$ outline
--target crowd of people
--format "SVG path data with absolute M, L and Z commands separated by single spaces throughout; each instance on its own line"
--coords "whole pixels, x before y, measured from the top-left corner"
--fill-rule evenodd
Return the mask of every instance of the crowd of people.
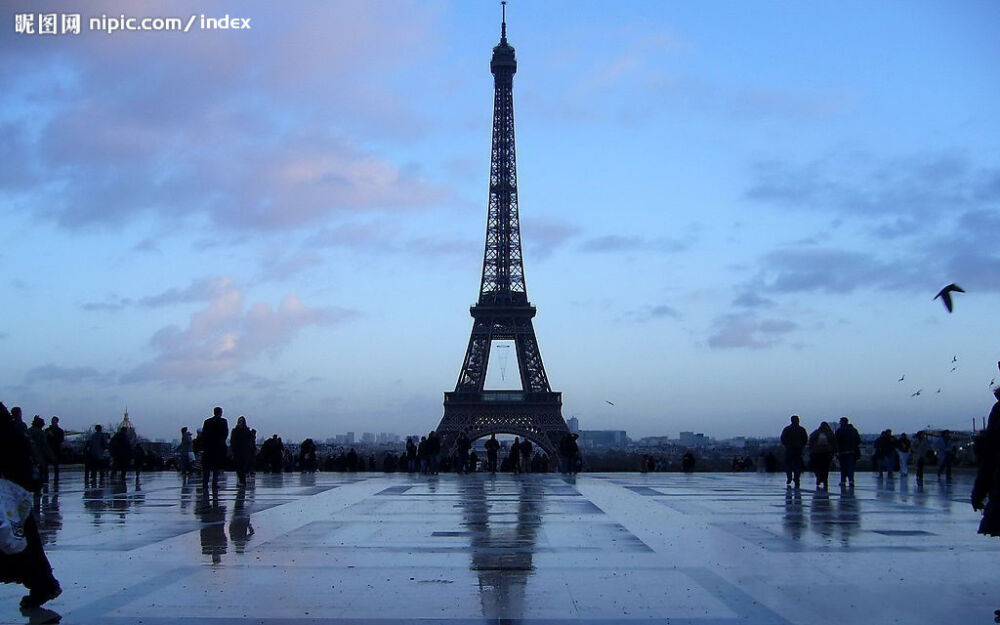
M 829 489 L 829 474 L 834 461 L 838 463 L 840 471 L 839 485 L 852 488 L 855 483 L 855 473 L 861 454 L 861 436 L 848 417 L 841 417 L 836 432 L 825 420 L 810 433 L 802 426 L 798 415 L 792 415 L 789 424 L 782 431 L 780 441 L 785 451 L 786 486 L 799 488 L 802 474 L 806 469 L 804 454 L 808 449 L 808 468 L 814 473 L 817 489 Z M 890 428 L 882 431 L 873 444 L 872 467 L 880 479 L 891 478 L 897 471 L 901 477 L 908 477 L 911 459 L 915 467 L 916 480 L 923 481 L 925 468 L 933 458 L 937 463 L 937 476 L 950 481 L 957 453 L 957 444 L 949 430 L 943 430 L 933 438 L 924 431 L 917 432 L 911 440 L 905 432 L 895 436 Z

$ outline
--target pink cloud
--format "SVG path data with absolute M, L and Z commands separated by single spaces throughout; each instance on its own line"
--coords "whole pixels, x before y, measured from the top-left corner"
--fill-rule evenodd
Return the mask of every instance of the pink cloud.
M 308 327 L 343 322 L 357 315 L 353 311 L 339 308 L 310 308 L 294 294 L 288 294 L 277 307 L 263 301 L 247 305 L 243 291 L 230 280 L 224 278 L 213 281 L 206 307 L 194 313 L 185 329 L 174 325 L 163 327 L 150 338 L 150 346 L 157 354 L 153 359 L 138 366 L 123 377 L 123 382 L 161 381 L 194 385 L 240 371 L 241 367 L 265 355 L 276 355 L 295 339 L 300 330 Z M 201 282 L 189 289 L 194 293 L 208 293 Z M 183 292 L 179 292 L 177 301 L 183 300 Z

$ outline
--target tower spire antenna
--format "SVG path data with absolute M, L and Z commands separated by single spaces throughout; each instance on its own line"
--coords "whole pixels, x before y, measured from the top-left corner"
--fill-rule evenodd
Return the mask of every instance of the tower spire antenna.
M 501 35 L 501 39 L 504 43 L 506 40 L 506 29 L 505 14 L 506 0 L 502 0 L 501 5 L 502 3 L 502 22 Z

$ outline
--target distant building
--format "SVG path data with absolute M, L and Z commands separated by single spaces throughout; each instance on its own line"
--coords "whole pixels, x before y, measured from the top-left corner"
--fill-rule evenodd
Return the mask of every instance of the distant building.
M 579 419 L 575 417 L 570 417 L 567 421 L 568 428 L 571 433 L 579 433 Z
M 698 447 L 710 444 L 711 440 L 702 433 L 684 432 L 680 432 L 680 437 L 679 441 L 680 445 L 690 447 Z
M 667 436 L 650 436 L 648 437 L 644 437 L 638 441 L 639 444 L 645 446 L 665 446 L 675 442 Z
M 628 443 L 628 439 L 626 431 L 610 430 L 585 430 L 579 432 L 582 446 L 586 448 L 618 448 L 625 447 Z
M 345 441 L 344 439 L 345 444 L 352 445 L 355 443 L 355 433 L 353 432 L 347 432 L 345 436 Z
M 374 433 L 369 432 L 365 432 L 362 436 L 362 442 L 368 444 L 374 444 L 376 441 L 376 437 Z

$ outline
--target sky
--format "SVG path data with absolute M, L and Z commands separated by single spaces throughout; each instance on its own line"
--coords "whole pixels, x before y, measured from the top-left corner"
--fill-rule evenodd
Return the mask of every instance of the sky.
M 242 413 L 262 435 L 327 438 L 341 432 L 427 432 L 441 420 L 443 392 L 454 389 L 473 323 L 468 311 L 478 295 L 485 229 L 493 87 L 488 61 L 500 31 L 500 4 L 492 1 L 88 2 L 4 2 L 0 33 L 0 285 L 5 297 L 0 329 L 0 401 L 43 416 L 59 415 L 68 430 L 117 421 L 126 407 L 142 436 L 171 439 L 182 425 L 196 426 L 220 404 L 232 421 Z M 528 297 L 538 309 L 534 327 L 550 382 L 583 429 L 625 429 L 631 438 L 694 431 L 716 437 L 777 435 L 794 412 L 807 428 L 847 414 L 862 432 L 909 431 L 928 426 L 968 429 L 993 404 L 989 386 L 999 372 L 1000 245 L 999 5 L 995 2 L 714 2 L 510 0 L 507 33 L 519 61 L 514 88 L 520 210 Z M 89 19 L 103 16 L 196 18 L 191 32 L 90 31 Z M 16 33 L 16 14 L 81 13 L 80 34 Z M 199 29 L 200 16 L 249 18 L 249 29 Z M 962 286 L 951 315 L 932 297 L 949 282 Z

